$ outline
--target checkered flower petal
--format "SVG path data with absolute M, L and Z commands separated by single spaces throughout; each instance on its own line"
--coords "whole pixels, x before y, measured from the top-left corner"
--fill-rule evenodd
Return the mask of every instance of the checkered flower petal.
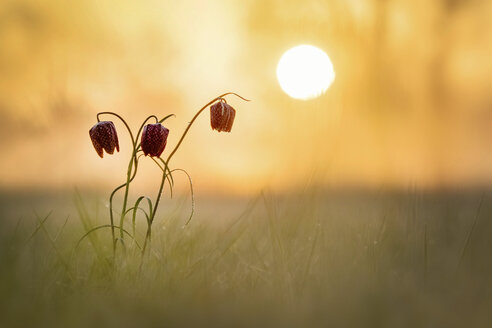
M 146 156 L 148 155 L 152 157 L 160 157 L 165 148 L 167 143 L 167 138 L 170 131 L 159 123 L 155 124 L 149 124 L 145 126 L 142 133 L 141 142 L 141 147 L 144 154 Z
M 213 130 L 217 130 L 219 132 L 231 132 L 231 131 L 235 116 L 235 110 L 233 107 L 222 101 L 219 101 L 211 106 L 210 109 L 211 126 Z
M 113 122 L 109 121 L 101 121 L 94 125 L 89 131 L 89 135 L 93 145 L 98 155 L 102 158 L 105 150 L 108 154 L 113 154 L 115 149 L 119 152 L 119 145 L 118 138 L 115 126 Z

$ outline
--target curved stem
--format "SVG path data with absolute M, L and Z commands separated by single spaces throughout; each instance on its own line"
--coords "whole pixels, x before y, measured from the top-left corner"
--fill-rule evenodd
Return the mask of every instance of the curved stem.
M 136 153 L 135 147 L 134 147 L 127 171 L 127 180 L 125 184 L 125 189 L 123 205 L 120 217 L 120 221 L 119 225 L 120 229 L 120 237 L 123 241 L 124 237 L 123 230 L 123 221 L 124 221 L 127 204 L 129 191 L 129 185 L 131 181 L 134 176 L 132 178 L 132 171 L 134 163 L 136 167 L 137 163 L 135 155 Z M 136 168 L 134 171 L 136 175 Z
M 172 199 L 172 189 L 174 185 L 174 181 L 172 176 L 172 172 L 164 161 L 160 158 L 159 158 L 162 162 L 164 165 L 164 169 L 159 163 L 159 162 L 152 157 L 151 159 L 155 162 L 156 165 L 160 168 L 163 173 L 165 173 L 167 169 L 168 174 L 166 176 L 170 186 L 171 197 Z
M 144 254 L 145 256 L 145 251 L 148 243 L 149 245 L 151 241 L 151 223 L 149 222 L 143 246 L 141 249 L 142 251 L 142 261 L 143 259 Z
M 139 143 L 137 147 L 138 139 L 146 122 L 152 118 L 154 118 L 158 123 L 158 118 L 154 115 L 149 115 L 143 122 L 140 127 L 134 140 L 132 145 L 133 147 L 132 156 L 129 163 L 127 173 L 127 181 L 125 184 L 125 191 L 123 205 L 120 217 L 120 224 L 119 222 L 120 230 L 120 237 L 123 241 L 124 237 L 124 231 L 123 227 L 124 223 L 124 219 L 126 215 L 126 209 L 128 200 L 129 188 L 130 183 L 133 179 L 136 173 L 137 167 L 137 158 L 136 154 L 138 153 L 140 147 Z M 135 165 L 135 171 L 133 176 L 131 178 L 133 165 Z
M 133 149 L 131 158 L 128 166 L 127 175 L 127 179 L 126 183 L 118 187 L 115 192 L 123 187 L 125 187 L 124 199 L 121 213 L 119 226 L 120 228 L 120 237 L 123 241 L 124 237 L 123 221 L 126 215 L 126 209 L 128 201 L 129 189 L 129 185 L 131 181 L 133 181 L 137 171 L 138 160 L 136 156 L 139 150 L 140 145 L 137 146 L 139 136 L 144 126 L 151 118 L 155 119 L 156 123 L 158 122 L 158 118 L 154 115 L 150 115 L 144 120 L 139 129 L 135 138 L 132 137 L 132 143 Z M 111 224 L 113 227 L 112 209 L 111 205 Z M 114 249 L 116 244 L 116 240 L 114 238 Z M 127 124 L 128 131 L 131 133 L 130 129 Z M 133 165 L 135 168 L 132 176 Z M 121 117 L 115 113 L 117 117 Z M 113 191 L 112 198 L 114 195 Z
M 126 193 L 128 192 L 129 174 L 127 174 L 127 182 L 119 186 L 111 193 L 110 198 L 110 220 L 112 233 L 113 245 L 113 255 L 116 251 L 116 243 L 114 221 L 113 215 L 112 204 L 113 198 L 116 192 L 123 187 L 126 186 Z M 99 112 L 96 116 L 98 122 L 100 122 L 100 115 L 112 115 L 116 117 L 122 121 L 129 133 L 133 147 L 135 148 L 135 139 L 131 130 L 129 126 L 125 120 L 119 115 L 113 112 Z M 134 157 L 134 152 L 130 161 L 130 165 L 133 165 Z M 137 160 L 135 158 L 135 168 L 137 164 Z M 135 177 L 136 169 L 134 174 L 131 180 Z M 123 234 L 123 232 L 120 233 Z M 130 171 L 130 166 L 129 169 Z
M 189 181 L 191 196 L 191 212 L 189 217 L 185 224 L 185 227 L 190 222 L 194 214 L 195 208 L 195 204 L 193 188 L 193 183 L 191 177 L 187 171 L 183 169 L 177 168 L 179 169 L 174 169 L 170 172 L 180 171 L 184 173 L 187 177 Z
M 99 112 L 96 117 L 98 122 L 101 120 L 99 116 L 105 114 L 114 116 L 120 119 L 128 130 L 132 143 L 132 154 L 128 166 L 126 183 L 123 184 L 114 189 L 110 196 L 110 226 L 112 231 L 113 247 L 113 255 L 116 251 L 116 244 L 115 231 L 113 212 L 113 198 L 117 191 L 124 187 L 125 187 L 125 192 L 122 210 L 121 212 L 119 230 L 120 228 L 120 238 L 123 239 L 124 237 L 123 221 L 126 214 L 126 210 L 128 199 L 129 189 L 129 185 L 131 181 L 135 178 L 137 172 L 138 166 L 138 159 L 137 154 L 139 150 L 140 146 L 137 146 L 139 136 L 144 126 L 151 117 L 155 119 L 156 123 L 160 121 L 158 119 L 155 115 L 151 115 L 144 120 L 139 129 L 135 138 L 129 126 L 125 120 L 119 115 L 113 112 Z
M 118 118 L 123 122 L 127 129 L 129 133 L 133 144 L 135 143 L 135 138 L 134 140 L 133 134 L 129 126 L 125 120 L 119 115 L 113 112 L 99 112 L 96 116 L 98 122 L 100 122 L 100 120 L 99 116 L 105 114 L 112 115 Z
M 128 130 L 131 140 L 133 149 L 131 158 L 128 166 L 126 183 L 119 186 L 111 193 L 110 198 L 110 220 L 112 232 L 113 244 L 113 254 L 116 250 L 116 244 L 114 220 L 112 206 L 115 193 L 122 188 L 125 187 L 125 193 L 122 211 L 121 210 L 120 225 L 120 238 L 123 239 L 124 235 L 123 222 L 125 215 L 126 208 L 128 199 L 129 187 L 130 182 L 134 180 L 137 170 L 138 160 L 136 156 L 137 152 L 138 152 L 137 147 L 138 138 L 144 125 L 149 119 L 154 118 L 158 123 L 158 118 L 154 115 L 147 117 L 142 124 L 135 138 L 129 126 L 125 120 L 119 115 L 113 112 L 99 112 L 96 117 L 98 122 L 100 121 L 100 115 L 112 115 L 120 119 Z M 133 166 L 135 168 L 132 175 Z
M 147 122 L 149 119 L 154 118 L 156 121 L 156 123 L 159 123 L 157 116 L 153 115 L 151 115 L 145 119 L 141 125 L 136 136 L 135 143 L 134 143 L 136 147 L 136 143 L 138 143 L 138 139 L 142 130 L 144 126 Z
M 216 101 L 228 95 L 234 95 L 246 101 L 251 101 L 237 94 L 232 92 L 228 92 L 221 95 L 215 98 L 200 109 L 195 115 L 189 123 L 183 134 L 175 147 L 168 157 L 166 161 L 167 163 L 171 159 L 178 149 L 188 132 L 194 122 L 197 118 L 203 111 L 205 109 L 210 105 Z
M 132 175 L 130 179 L 125 183 L 120 185 L 114 189 L 110 196 L 109 208 L 110 214 L 110 219 L 112 232 L 113 240 L 113 250 L 115 253 L 116 247 L 116 242 L 115 233 L 114 229 L 115 229 L 114 223 L 113 210 L 113 198 L 117 191 L 126 186 L 131 182 L 132 182 L 136 175 L 138 167 L 138 157 L 135 157 L 135 167 Z M 120 226 L 120 232 L 122 229 L 121 228 Z M 133 157 L 132 160 L 133 162 Z
M 173 116 L 175 116 L 175 114 L 170 114 L 166 116 L 165 117 L 158 121 L 158 123 L 162 123 L 169 118 Z
M 174 148 L 169 155 L 165 163 L 169 171 L 168 165 L 170 160 L 179 148 L 188 132 L 195 121 L 202 112 L 209 106 L 218 100 L 219 100 L 228 95 L 234 95 L 246 101 L 251 101 L 233 92 L 227 92 L 215 98 L 202 107 L 193 117 L 186 128 L 178 142 Z M 151 235 L 150 231 L 151 229 L 151 225 L 155 217 L 158 207 L 162 193 L 166 177 L 166 173 L 164 171 L 163 173 L 159 189 L 154 206 L 154 208 L 151 214 L 149 227 L 148 228 L 148 236 L 149 242 Z M 147 243 L 147 235 L 143 248 L 142 255 L 144 255 L 145 250 Z
M 78 248 L 82 241 L 89 235 L 93 232 L 103 228 L 107 228 L 109 227 L 114 228 L 113 226 L 107 225 L 102 225 L 93 228 L 88 231 L 80 238 L 75 247 L 74 250 Z M 128 231 L 124 230 L 124 233 L 133 238 L 138 248 L 141 249 L 140 245 L 138 243 L 135 239 Z

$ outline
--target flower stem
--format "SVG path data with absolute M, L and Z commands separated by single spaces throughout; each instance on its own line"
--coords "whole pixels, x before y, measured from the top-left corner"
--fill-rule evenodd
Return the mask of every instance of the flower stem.
M 132 145 L 133 147 L 132 155 L 128 166 L 127 175 L 127 180 L 125 184 L 126 187 L 125 190 L 123 205 L 120 218 L 120 225 L 119 223 L 120 231 L 120 237 L 123 241 L 124 237 L 124 219 L 126 215 L 127 204 L 128 200 L 129 188 L 130 182 L 134 179 L 131 177 L 133 165 L 135 164 L 135 171 L 133 177 L 136 175 L 137 167 L 137 153 L 140 145 L 137 146 L 139 137 L 142 130 L 147 121 L 153 118 L 158 122 L 158 118 L 154 115 L 151 115 L 144 120 L 140 127 L 134 140 Z
M 139 146 L 137 148 L 138 138 L 144 125 L 150 118 L 155 118 L 156 122 L 158 121 L 157 117 L 153 115 L 149 116 L 142 124 L 135 138 L 129 126 L 125 120 L 119 115 L 113 112 L 101 112 L 96 115 L 98 123 L 100 120 L 99 116 L 105 114 L 114 116 L 121 120 L 127 129 L 131 139 L 133 149 L 131 158 L 128 166 L 126 183 L 123 184 L 114 189 L 110 196 L 109 206 L 111 227 L 113 246 L 113 256 L 115 256 L 116 250 L 116 241 L 114 221 L 113 212 L 113 198 L 117 191 L 124 187 L 125 187 L 125 193 L 122 211 L 121 210 L 120 225 L 119 227 L 120 231 L 120 238 L 123 239 L 124 233 L 123 226 L 123 222 L 125 215 L 127 205 L 129 190 L 129 186 L 135 177 L 137 172 L 138 165 L 138 161 L 137 154 Z
M 98 122 L 100 122 L 99 116 L 105 114 L 112 115 L 118 118 L 123 122 L 127 129 L 129 133 L 133 144 L 135 143 L 135 138 L 134 140 L 133 134 L 129 126 L 125 120 L 119 115 L 113 112 L 99 112 L 96 116 Z
M 179 148 L 188 132 L 195 121 L 202 112 L 210 105 L 228 95 L 234 95 L 246 101 L 251 101 L 235 93 L 231 92 L 227 92 L 215 98 L 202 107 L 194 116 L 186 128 L 178 142 L 174 148 L 169 155 L 166 161 L 165 160 L 167 170 L 169 171 L 169 167 L 168 167 L 170 159 L 172 158 Z M 161 197 L 165 181 L 167 174 L 164 170 L 162 177 L 158 193 L 156 199 L 153 211 L 150 218 L 149 223 L 148 231 L 149 241 L 150 245 L 150 234 L 151 226 L 155 217 Z M 142 255 L 144 255 L 147 244 L 147 235 L 142 251 Z
M 123 227 L 123 221 L 124 221 L 127 204 L 129 191 L 129 187 L 132 173 L 133 165 L 135 161 L 136 157 L 135 156 L 136 152 L 135 149 L 135 145 L 134 147 L 133 152 L 128 166 L 127 175 L 127 179 L 125 185 L 125 191 L 123 204 L 121 213 L 120 218 L 120 222 L 119 226 L 120 230 L 120 237 L 123 241 L 124 238 Z M 136 174 L 136 169 L 135 172 Z
M 247 99 L 242 97 L 237 94 L 232 92 L 228 92 L 228 93 L 223 94 L 215 98 L 200 109 L 195 115 L 189 123 L 183 134 L 175 147 L 168 157 L 169 158 L 165 161 L 167 162 L 171 159 L 178 149 L 188 132 L 194 122 L 197 118 L 203 111 L 205 109 L 210 105 L 216 101 L 230 94 L 235 95 L 240 98 L 246 101 L 251 101 Z
M 116 250 L 116 241 L 114 223 L 112 207 L 112 201 L 115 193 L 124 186 L 126 186 L 126 194 L 128 190 L 129 178 L 128 176 L 126 183 L 118 187 L 111 193 L 110 198 L 110 218 L 111 228 L 113 243 L 113 256 L 115 256 Z M 101 112 L 96 115 L 96 117 L 98 122 L 100 122 L 100 120 L 99 116 L 105 114 L 114 116 L 121 120 L 127 129 L 131 139 L 132 145 L 136 144 L 135 143 L 135 140 L 132 132 L 129 126 L 125 120 L 119 115 L 113 112 Z M 133 157 L 132 155 L 131 162 L 132 164 L 133 162 Z

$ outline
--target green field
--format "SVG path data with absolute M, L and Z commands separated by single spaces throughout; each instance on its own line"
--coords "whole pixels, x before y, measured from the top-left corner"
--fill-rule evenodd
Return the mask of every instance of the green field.
M 250 199 L 218 197 L 196 198 L 196 217 L 184 228 L 190 208 L 187 197 L 164 203 L 156 220 L 150 251 L 142 262 L 137 243 L 141 246 L 145 231 L 142 217 L 138 217 L 136 243 L 126 237 L 124 247 L 118 244 L 116 260 L 112 260 L 111 231 L 102 229 L 86 238 L 75 248 L 78 240 L 90 226 L 107 223 L 108 213 L 104 196 L 87 193 L 29 194 L 3 192 L 0 196 L 1 215 L 0 238 L 0 327 L 324 327 L 492 327 L 492 205 L 489 193 L 480 190 L 443 192 L 395 191 L 329 191 L 309 188 L 297 193 L 277 195 L 266 192 Z

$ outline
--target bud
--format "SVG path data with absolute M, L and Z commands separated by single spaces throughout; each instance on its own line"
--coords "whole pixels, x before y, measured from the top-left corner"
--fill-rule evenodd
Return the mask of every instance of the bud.
M 94 147 L 98 155 L 103 159 L 103 149 L 109 154 L 113 154 L 115 149 L 119 152 L 119 144 L 116 129 L 113 122 L 109 121 L 101 121 L 96 124 L 89 130 L 89 134 Z
M 221 101 L 214 104 L 210 107 L 211 126 L 213 130 L 229 132 L 231 131 L 235 116 L 235 109 L 231 106 L 221 100 Z
M 160 157 L 165 148 L 167 143 L 167 138 L 170 131 L 159 123 L 155 124 L 149 124 L 145 126 L 142 133 L 141 142 L 141 147 L 143 152 L 145 156 L 149 155 L 152 157 Z

